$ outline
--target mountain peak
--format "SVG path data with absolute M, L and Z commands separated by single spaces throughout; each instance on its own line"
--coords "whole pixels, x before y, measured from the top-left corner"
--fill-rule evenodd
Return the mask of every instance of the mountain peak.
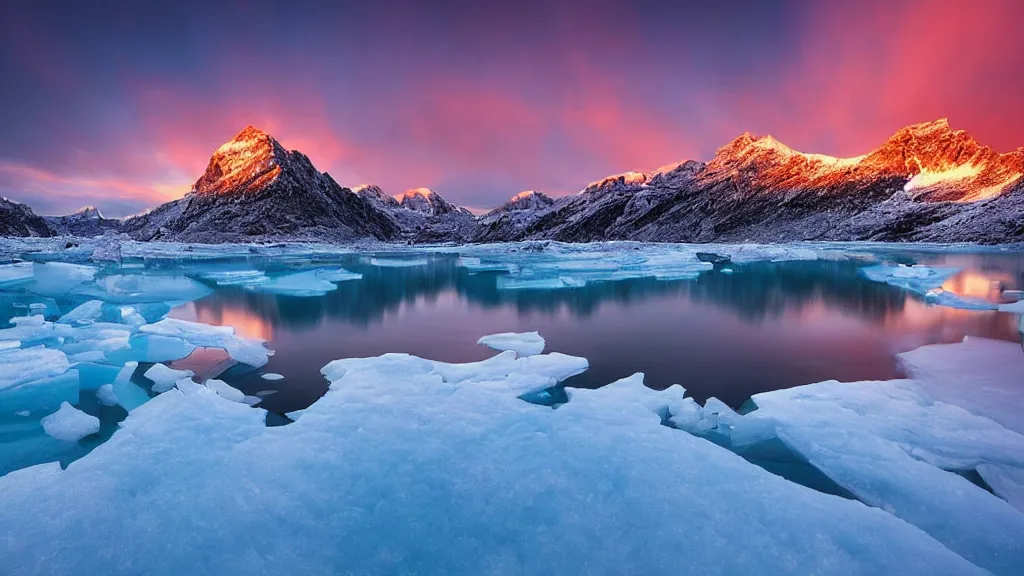
M 258 188 L 273 180 L 281 171 L 281 165 L 287 161 L 288 154 L 278 141 L 264 131 L 249 125 L 217 149 L 212 156 L 204 175 L 194 185 L 193 191 L 198 194 L 230 194 Z
M 394 197 L 403 208 L 429 215 L 438 215 L 445 214 L 457 211 L 457 207 L 450 203 L 437 193 L 428 188 L 422 187 L 407 190 L 401 194 Z

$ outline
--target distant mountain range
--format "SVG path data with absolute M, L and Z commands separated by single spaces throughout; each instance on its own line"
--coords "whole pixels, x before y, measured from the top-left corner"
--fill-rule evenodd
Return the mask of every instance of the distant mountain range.
M 319 172 L 302 152 L 285 150 L 272 136 L 249 126 L 215 152 L 205 172 L 186 196 L 122 221 L 106 219 L 91 207 L 70 216 L 40 218 L 25 206 L 4 200 L 0 204 L 0 234 L 21 236 L 82 235 L 121 232 L 135 239 L 222 242 L 295 239 L 335 241 L 368 240 L 415 242 L 494 242 L 545 239 L 565 241 L 632 240 L 676 242 L 767 242 L 809 240 L 848 240 L 1004 243 L 1024 240 L 1024 148 L 1001 155 L 961 130 L 952 130 L 945 119 L 904 127 L 871 153 L 851 159 L 796 152 L 773 138 L 744 134 L 720 149 L 709 162 L 687 161 L 646 173 L 632 172 L 607 177 L 591 184 L 577 194 L 555 199 L 536 191 L 521 192 L 500 207 L 478 217 L 424 187 L 390 197 L 375 185 L 343 188 L 326 173 Z

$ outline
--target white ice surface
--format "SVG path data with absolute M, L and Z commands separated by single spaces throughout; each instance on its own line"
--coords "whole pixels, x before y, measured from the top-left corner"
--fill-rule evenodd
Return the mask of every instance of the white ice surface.
M 280 380 L 284 378 L 281 374 L 273 373 L 265 373 L 261 375 L 262 379 L 270 381 L 275 381 Z
M 99 419 L 83 412 L 72 406 L 67 402 L 63 402 L 58 411 L 43 418 L 41 422 L 46 434 L 58 440 L 69 442 L 76 442 L 83 437 L 98 432 L 100 428 Z
M 96 395 L 99 402 L 105 406 L 113 406 L 119 404 L 112 384 L 105 384 L 96 389 Z
M 313 297 L 322 296 L 337 289 L 336 282 L 359 279 L 362 275 L 349 272 L 343 269 L 319 269 L 297 272 L 271 278 L 261 283 L 247 286 L 246 288 L 253 291 L 267 293 L 300 297 Z
M 270 279 L 263 271 L 251 269 L 245 269 L 243 270 L 228 270 L 207 272 L 202 275 L 204 279 L 212 281 L 221 286 L 245 286 L 262 284 Z
M 1005 312 L 1009 312 L 1024 315 L 1024 300 L 1019 300 L 1012 303 L 1003 304 L 999 305 L 999 310 Z
M 233 402 L 244 402 L 245 398 L 245 394 L 239 390 L 218 379 L 210 379 L 205 382 L 205 386 L 215 392 L 221 397 Z
M 177 381 L 194 376 L 194 372 L 190 370 L 179 370 L 173 369 L 163 364 L 157 363 L 147 370 L 143 375 L 154 382 L 151 390 L 156 393 L 162 393 L 171 389 Z
M 545 345 L 545 340 L 537 331 L 522 333 L 501 333 L 485 336 L 479 339 L 477 344 L 485 346 L 498 351 L 512 350 L 517 353 L 520 357 L 536 355 L 543 352 Z
M 1010 428 L 1020 429 L 1020 412 L 1014 412 L 1014 390 L 1019 390 L 1024 357 L 1018 344 L 971 339 L 963 344 L 930 346 L 902 356 L 915 380 L 846 383 L 826 382 L 755 395 L 756 410 L 742 417 L 727 408 L 706 406 L 698 417 L 680 409 L 682 428 L 728 446 L 742 454 L 757 456 L 758 450 L 776 440 L 864 503 L 888 512 L 924 530 L 952 550 L 995 574 L 1016 575 L 1024 564 L 1024 513 L 951 471 L 982 470 L 1002 483 L 1003 497 L 1010 502 L 1021 499 L 1015 483 L 1024 467 L 1024 436 Z M 1013 421 L 1005 427 L 992 418 Z M 1003 407 L 998 399 L 1007 398 L 1010 404 Z
M 62 472 L 57 465 L 39 465 L 0 477 L 0 557 L 13 574 L 123 574 L 176 575 L 200 570 L 209 574 L 639 574 L 903 574 L 968 575 L 985 573 L 916 528 L 880 510 L 810 490 L 777 477 L 708 442 L 661 425 L 655 409 L 672 400 L 630 381 L 595 391 L 574 391 L 570 402 L 557 410 L 521 402 L 509 386 L 494 385 L 510 361 L 539 376 L 557 379 L 568 372 L 566 357 L 544 360 L 539 356 L 516 360 L 505 353 L 496 361 L 458 369 L 446 364 L 460 379 L 444 379 L 435 362 L 400 354 L 333 362 L 324 371 L 332 376 L 331 390 L 288 426 L 265 428 L 262 410 L 226 401 L 203 387 L 169 391 L 132 412 L 112 438 Z
M 144 334 L 179 339 L 193 346 L 222 348 L 234 359 L 241 363 L 260 368 L 269 361 L 270 352 L 265 346 L 265 341 L 259 339 L 247 338 L 236 335 L 233 326 L 215 326 L 173 318 L 165 318 L 157 322 L 140 327 L 139 331 Z
M 104 303 L 100 300 L 90 300 L 79 305 L 62 316 L 57 322 L 75 325 L 76 324 L 85 324 L 94 322 L 100 319 Z
M 31 280 L 34 273 L 34 267 L 32 263 L 28 262 L 19 262 L 17 263 L 0 265 L 0 286 L 5 287 L 17 285 Z

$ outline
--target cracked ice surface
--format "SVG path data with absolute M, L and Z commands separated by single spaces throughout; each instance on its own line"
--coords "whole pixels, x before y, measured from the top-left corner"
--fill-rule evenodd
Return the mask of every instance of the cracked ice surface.
M 753 395 L 756 410 L 742 416 L 712 399 L 698 412 L 682 403 L 667 406 L 670 421 L 682 428 L 728 447 L 741 454 L 756 456 L 773 442 L 779 442 L 863 502 L 886 511 L 918 527 L 960 555 L 995 574 L 1017 575 L 1024 564 L 1024 515 L 1021 508 L 1024 480 L 1024 437 L 1021 433 L 1020 403 L 1024 355 L 1017 344 L 972 338 L 962 344 L 926 346 L 901 356 L 914 380 L 844 383 L 831 381 Z M 977 471 L 1001 499 L 989 493 L 952 471 Z
M 212 574 L 332 573 L 541 574 L 675 574 L 683 567 L 695 573 L 750 574 L 985 574 L 922 531 L 878 509 L 812 491 L 768 473 L 716 445 L 660 424 L 666 393 L 649 391 L 634 377 L 598 390 L 574 391 L 571 402 L 556 411 L 517 400 L 518 386 L 499 382 L 524 374 L 557 381 L 585 366 L 585 360 L 555 354 L 518 358 L 508 351 L 482 362 L 454 366 L 400 354 L 336 361 L 323 368 L 331 389 L 289 426 L 266 428 L 261 410 L 225 400 L 208 388 L 192 383 L 183 392 L 174 388 L 133 411 L 110 440 L 62 472 L 56 464 L 35 466 L 0 477 L 0 550 L 6 570 L 19 574 L 180 574 L 200 567 Z

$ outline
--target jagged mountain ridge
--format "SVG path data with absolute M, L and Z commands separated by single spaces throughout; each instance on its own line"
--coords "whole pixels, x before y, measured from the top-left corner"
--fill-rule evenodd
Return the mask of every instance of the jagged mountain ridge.
M 979 143 L 963 130 L 952 130 L 946 119 L 903 127 L 874 151 L 852 159 L 797 152 L 771 137 L 743 134 L 719 149 L 709 162 L 687 161 L 648 172 L 627 172 L 595 181 L 577 194 L 554 200 L 540 192 L 526 191 L 478 218 L 427 188 L 413 189 L 393 197 L 372 185 L 344 189 L 327 174 L 318 172 L 303 153 L 286 150 L 268 134 L 249 126 L 218 149 L 188 195 L 120 223 L 90 211 L 44 220 L 22 205 L 0 206 L 0 231 L 9 235 L 92 235 L 120 228 L 135 238 L 213 242 L 288 239 L 349 241 L 363 238 L 414 243 L 505 241 L 551 239 L 574 242 L 620 239 L 675 242 L 833 240 L 952 241 L 1001 242 L 1024 241 L 1024 148 L 1003 155 Z
M 708 163 L 688 161 L 647 173 L 634 172 L 611 176 L 592 184 L 576 195 L 559 199 L 553 207 L 517 233 L 501 237 L 487 236 L 487 240 L 553 239 L 572 242 L 621 239 L 681 242 L 766 242 L 808 240 L 968 241 L 995 243 L 1024 240 L 1024 150 L 998 154 L 961 131 L 952 131 L 946 119 L 904 127 L 873 152 L 857 158 L 839 158 L 796 152 L 769 136 L 759 138 L 746 133 L 720 149 Z
M 337 184 L 329 174 L 318 172 L 306 155 L 296 151 L 287 151 L 267 133 L 249 126 L 215 151 L 205 172 L 185 197 L 162 205 L 149 212 L 126 220 L 122 229 L 137 240 L 180 240 L 200 242 L 227 242 L 266 239 L 294 239 L 348 241 L 363 239 L 393 240 L 401 233 L 397 225 L 365 198 Z

